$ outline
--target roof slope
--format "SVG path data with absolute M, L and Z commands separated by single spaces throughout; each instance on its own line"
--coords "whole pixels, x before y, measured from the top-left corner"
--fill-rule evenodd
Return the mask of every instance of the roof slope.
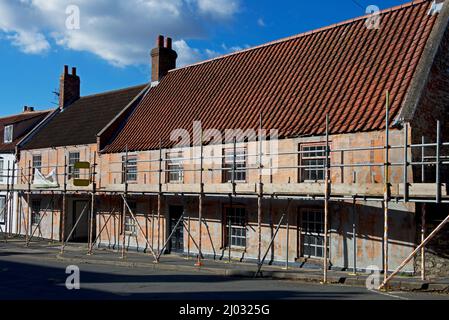
M 379 30 L 367 29 L 364 17 L 285 39 L 190 66 L 174 70 L 164 77 L 159 85 L 149 92 L 115 138 L 104 148 L 103 152 L 122 152 L 127 148 L 131 151 L 157 149 L 162 138 L 164 148 L 171 146 L 170 133 L 175 129 L 185 129 L 192 133 L 193 121 L 201 121 L 203 129 L 258 129 L 261 115 L 264 129 L 278 129 L 281 137 L 319 135 L 325 132 L 325 115 L 329 112 L 332 134 L 377 130 L 384 128 L 386 89 L 391 92 L 391 118 L 396 117 L 400 111 L 408 88 L 438 15 L 428 15 L 432 1 L 419 1 L 383 11 Z
M 28 141 L 21 145 L 21 149 L 38 149 L 51 147 L 70 146 L 96 143 L 97 134 L 123 109 L 147 86 L 141 85 L 124 89 L 88 96 L 82 97 L 71 105 L 67 107 L 56 115 L 44 126 Z
M 0 118 L 0 153 L 10 153 L 14 152 L 17 144 L 30 130 L 47 116 L 51 112 L 47 110 L 48 111 L 40 111 L 26 112 L 19 114 L 11 116 Z M 4 130 L 5 126 L 17 124 L 21 122 L 29 121 L 30 119 L 30 124 L 28 130 L 24 130 L 22 134 L 16 137 L 12 143 L 4 143 Z

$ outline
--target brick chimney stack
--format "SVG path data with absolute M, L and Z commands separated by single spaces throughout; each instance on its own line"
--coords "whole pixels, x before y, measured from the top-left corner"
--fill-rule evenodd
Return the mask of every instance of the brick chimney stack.
M 71 104 L 80 98 L 80 79 L 77 75 L 76 68 L 72 68 L 72 72 L 73 73 L 69 74 L 69 70 L 67 65 L 64 66 L 64 71 L 60 78 L 60 84 L 59 107 L 62 109 Z
M 152 65 L 152 72 L 151 83 L 157 83 L 171 70 L 176 68 L 176 60 L 178 56 L 176 52 L 172 48 L 172 39 L 168 37 L 164 42 L 164 36 L 159 35 L 157 39 L 156 47 L 151 51 Z
M 23 112 L 26 113 L 30 112 L 34 112 L 34 107 L 26 106 L 23 107 Z

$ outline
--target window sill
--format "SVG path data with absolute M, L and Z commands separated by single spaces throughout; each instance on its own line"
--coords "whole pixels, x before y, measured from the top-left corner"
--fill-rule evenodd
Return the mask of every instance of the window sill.
M 231 247 L 231 251 L 236 252 L 242 252 L 242 253 L 247 251 L 245 247 L 241 247 L 233 246 Z M 225 251 L 230 251 L 228 250 L 230 249 L 228 245 L 225 249 Z

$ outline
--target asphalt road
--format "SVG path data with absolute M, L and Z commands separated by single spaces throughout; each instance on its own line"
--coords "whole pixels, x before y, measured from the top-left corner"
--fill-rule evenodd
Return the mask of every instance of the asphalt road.
M 124 300 L 134 299 L 155 300 L 254 300 L 314 299 L 349 300 L 353 299 L 370 300 L 438 299 L 449 299 L 449 296 L 423 293 L 392 293 L 387 295 L 382 293 L 371 292 L 363 288 L 358 288 L 343 286 L 326 286 L 289 281 L 241 279 L 223 277 L 195 271 L 178 273 L 178 272 L 86 264 L 79 265 L 80 273 L 80 290 L 68 290 L 65 285 L 67 277 L 66 271 L 67 263 L 51 259 L 45 255 L 16 252 L 10 252 L 0 251 L 0 300 L 31 299 L 56 300 L 103 299 Z

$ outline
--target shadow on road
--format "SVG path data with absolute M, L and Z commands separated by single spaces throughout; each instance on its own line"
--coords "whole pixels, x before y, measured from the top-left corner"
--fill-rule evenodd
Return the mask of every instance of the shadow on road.
M 83 300 L 87 299 L 110 300 L 210 300 L 259 300 L 296 299 L 327 299 L 362 298 L 365 293 L 352 291 L 338 292 L 329 288 L 323 292 L 308 292 L 297 290 L 269 290 L 269 285 L 257 290 L 228 290 L 220 290 L 219 283 L 237 282 L 237 280 L 219 276 L 196 274 L 173 275 L 169 274 L 119 274 L 104 272 L 98 272 L 86 271 L 81 265 L 81 290 L 67 290 L 65 284 L 67 275 L 63 267 L 52 267 L 0 260 L 0 300 L 30 299 L 49 300 Z M 204 284 L 209 284 L 212 288 L 217 287 L 211 291 L 204 291 Z M 193 286 L 203 283 L 197 291 L 192 290 Z M 124 292 L 133 289 L 137 292 Z M 178 287 L 172 284 L 180 283 Z M 131 272 L 140 272 L 135 269 Z

